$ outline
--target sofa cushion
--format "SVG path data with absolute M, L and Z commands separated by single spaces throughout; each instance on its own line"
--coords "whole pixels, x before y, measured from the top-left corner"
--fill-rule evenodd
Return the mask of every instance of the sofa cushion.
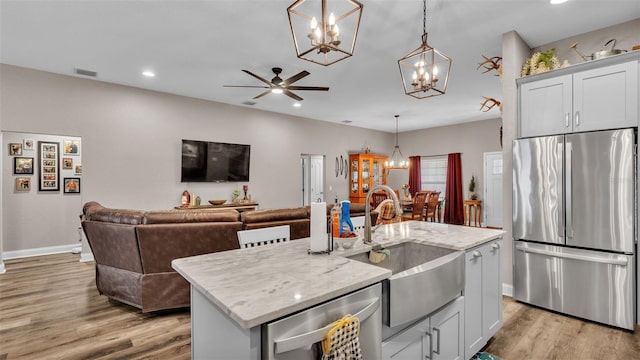
M 87 215 L 87 220 L 104 222 L 111 223 L 133 225 L 137 225 L 142 224 L 143 215 L 145 214 L 143 210 L 117 209 L 104 208 L 93 211 Z
M 176 223 L 216 222 L 232 222 L 239 221 L 239 213 L 235 210 L 213 211 L 176 210 L 168 210 L 166 211 L 148 211 L 144 213 L 142 224 L 153 224 Z
M 306 208 L 302 207 L 298 207 L 294 208 L 270 209 L 263 210 L 249 211 L 241 213 L 242 222 L 246 224 L 262 222 L 272 222 L 289 220 L 294 219 L 304 219 L 308 218 L 308 213 Z
M 100 210 L 105 208 L 102 205 L 95 201 L 91 201 L 86 203 L 83 205 L 82 215 L 86 218 L 92 215 L 95 211 Z

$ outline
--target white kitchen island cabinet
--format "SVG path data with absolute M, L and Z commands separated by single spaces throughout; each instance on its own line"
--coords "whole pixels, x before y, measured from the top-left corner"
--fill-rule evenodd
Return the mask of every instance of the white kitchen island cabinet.
M 411 326 L 382 344 L 383 360 L 418 360 L 422 359 L 445 360 L 462 360 L 464 356 L 464 297 L 458 297 L 457 299 L 446 305 L 426 318 Z
M 328 331 L 327 324 L 349 313 L 368 323 L 362 324 L 360 343 L 379 350 L 371 358 L 377 360 L 382 349 L 382 336 L 375 345 L 368 341 L 384 327 L 380 312 L 380 296 L 385 297 L 379 283 L 391 277 L 392 272 L 382 267 L 353 260 L 347 257 L 372 250 L 370 246 L 358 241 L 352 249 L 337 251 L 329 255 L 308 255 L 309 239 L 301 239 L 279 244 L 221 252 L 174 260 L 171 265 L 192 285 L 192 358 L 197 359 L 253 360 L 266 359 L 315 359 L 305 350 L 312 342 L 314 350 Z M 383 225 L 372 236 L 374 242 L 384 247 L 413 242 L 460 251 L 466 251 L 485 244 L 492 244 L 503 235 L 503 231 L 415 221 Z M 464 353 L 465 297 L 459 296 L 446 305 L 416 321 L 428 320 L 419 336 L 430 334 L 430 341 L 423 349 L 423 338 L 415 338 L 403 356 L 392 358 L 423 360 L 424 349 L 435 359 L 461 359 Z M 310 330 L 301 331 L 297 324 L 310 323 L 304 316 L 316 309 L 327 315 Z M 494 287 L 493 298 L 500 298 L 499 287 Z M 378 289 L 375 296 L 366 295 L 367 289 Z M 271 336 L 271 329 L 277 329 L 283 335 Z M 304 344 L 300 344 L 299 337 L 305 339 Z M 415 323 L 408 322 L 407 329 Z M 303 357 L 298 357 L 298 352 L 304 353 Z M 293 324 L 299 318 L 304 320 Z
M 502 300 L 501 291 L 502 281 L 501 277 L 502 255 L 502 239 L 498 239 L 466 251 L 465 257 L 465 288 L 464 292 L 465 300 L 465 356 L 467 360 L 484 347 L 488 341 L 502 327 Z
M 630 60 L 639 55 L 630 54 L 577 65 L 530 77 L 518 79 L 520 102 L 519 137 L 530 137 L 599 130 L 637 127 L 639 122 L 637 102 L 639 89 L 638 72 L 638 59 Z

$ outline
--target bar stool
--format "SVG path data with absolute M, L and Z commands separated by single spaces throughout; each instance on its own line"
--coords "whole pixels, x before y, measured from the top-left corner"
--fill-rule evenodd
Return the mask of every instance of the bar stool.
M 466 200 L 463 202 L 464 206 L 464 225 L 471 226 L 471 222 L 472 208 L 474 215 L 474 227 L 481 227 L 482 205 L 482 200 Z

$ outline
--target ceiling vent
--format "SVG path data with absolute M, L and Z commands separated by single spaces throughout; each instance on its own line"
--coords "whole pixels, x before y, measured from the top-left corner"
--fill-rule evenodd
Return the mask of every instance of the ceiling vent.
M 92 77 L 97 77 L 97 72 L 83 69 L 78 68 L 74 68 L 74 73 L 80 75 Z
M 258 103 L 251 101 L 245 101 L 241 103 L 244 105 L 251 106 L 257 105 L 256 104 Z

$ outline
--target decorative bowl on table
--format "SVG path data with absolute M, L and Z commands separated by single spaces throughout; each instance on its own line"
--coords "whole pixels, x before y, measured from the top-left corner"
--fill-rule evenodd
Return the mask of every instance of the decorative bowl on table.
M 221 205 L 225 203 L 227 201 L 223 199 L 224 200 L 208 200 L 208 202 L 212 205 Z

